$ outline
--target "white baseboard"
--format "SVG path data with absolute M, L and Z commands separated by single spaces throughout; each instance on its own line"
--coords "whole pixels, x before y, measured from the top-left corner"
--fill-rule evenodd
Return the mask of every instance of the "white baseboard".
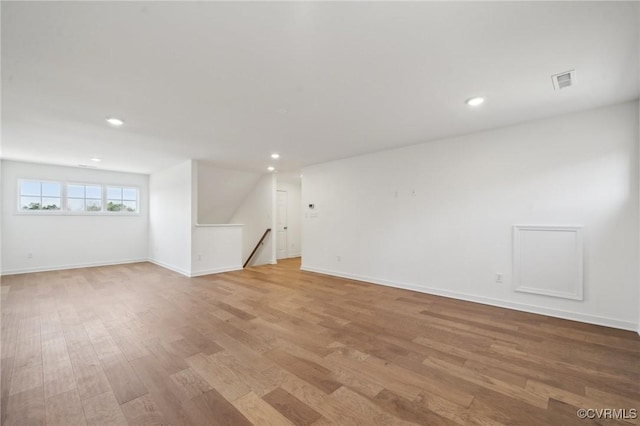
M 74 269 L 127 264 L 145 262 L 149 262 L 188 277 L 193 277 L 219 273 L 234 271 L 243 269 L 241 265 L 236 265 L 199 271 L 196 271 L 192 273 L 181 268 L 154 259 L 144 258 L 139 259 L 132 259 L 118 260 L 103 262 L 96 262 L 77 264 L 39 267 L 2 271 L 1 276 L 5 276 L 29 273 L 44 272 Z
M 237 266 L 233 266 L 217 268 L 200 271 L 195 271 L 190 274 L 190 277 L 195 277 L 213 274 L 242 270 L 242 265 L 235 265 Z
M 192 272 L 154 259 L 146 259 L 151 263 L 164 268 L 180 274 L 189 278 L 219 273 L 235 271 L 243 269 L 241 264 L 224 267 L 215 268 Z
M 145 258 L 133 259 L 115 260 L 102 262 L 91 262 L 87 263 L 63 265 L 47 266 L 28 268 L 9 270 L 2 271 L 2 276 L 15 275 L 20 274 L 42 272 L 57 271 L 62 270 L 106 266 L 146 262 L 149 260 Z
M 490 298 L 463 293 L 439 289 L 392 281 L 322 269 L 303 265 L 301 270 L 366 282 L 398 288 L 429 294 L 478 303 L 521 311 L 598 325 L 627 330 L 640 332 L 639 325 L 632 322 L 610 318 L 568 311 L 560 310 Z
M 147 261 L 156 265 L 188 277 L 190 277 L 190 272 L 186 270 L 164 262 L 149 258 Z
M 287 255 L 287 256 L 282 258 L 278 258 L 273 264 L 277 264 L 277 261 L 290 259 L 295 258 L 301 257 L 301 255 L 297 254 L 299 255 Z

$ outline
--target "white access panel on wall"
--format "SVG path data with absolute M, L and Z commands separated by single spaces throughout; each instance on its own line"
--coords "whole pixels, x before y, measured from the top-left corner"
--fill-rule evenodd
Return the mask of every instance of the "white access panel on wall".
M 514 285 L 516 291 L 579 300 L 583 300 L 584 276 L 583 268 L 584 260 L 584 241 L 583 230 L 581 226 L 552 226 L 530 225 L 514 225 Z

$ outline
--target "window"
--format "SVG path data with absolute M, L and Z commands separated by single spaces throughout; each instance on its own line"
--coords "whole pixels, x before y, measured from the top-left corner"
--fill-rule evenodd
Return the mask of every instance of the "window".
M 112 212 L 138 212 L 138 191 L 136 188 L 122 187 L 117 187 L 107 186 L 107 201 L 106 210 Z
M 38 212 L 42 214 L 51 214 L 54 210 L 57 214 L 82 215 L 92 214 L 109 215 L 139 214 L 139 191 L 136 187 L 104 185 L 100 184 L 55 182 L 26 179 L 18 179 L 18 211 L 31 214 Z
M 102 212 L 102 187 L 98 185 L 68 184 L 67 187 L 67 204 L 66 209 L 70 211 Z
M 19 209 L 25 211 L 39 211 L 43 210 L 52 211 L 60 210 L 62 205 L 62 184 L 55 182 L 21 180 L 20 183 L 20 189 L 19 194 L 20 200 Z

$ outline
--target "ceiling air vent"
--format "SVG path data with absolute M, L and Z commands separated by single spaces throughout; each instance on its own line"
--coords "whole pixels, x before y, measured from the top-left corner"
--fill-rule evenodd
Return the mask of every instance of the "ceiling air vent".
M 575 85 L 575 70 L 572 70 L 561 73 L 552 76 L 553 85 L 555 90 L 561 90 Z

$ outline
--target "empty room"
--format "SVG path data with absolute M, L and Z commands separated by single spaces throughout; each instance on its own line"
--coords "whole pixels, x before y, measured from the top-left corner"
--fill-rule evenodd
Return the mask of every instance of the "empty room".
M 431 2 L 1 1 L 0 278 L 0 416 L 2 425 L 274 425 L 639 425 L 640 390 L 640 2 Z

